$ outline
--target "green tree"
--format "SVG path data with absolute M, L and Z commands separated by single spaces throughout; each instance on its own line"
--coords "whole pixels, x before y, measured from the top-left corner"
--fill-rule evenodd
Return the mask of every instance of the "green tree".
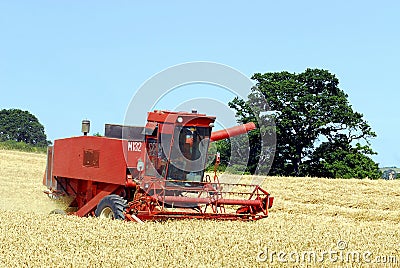
M 340 152 L 350 158 L 355 157 L 359 158 L 360 169 L 370 170 L 378 167 L 367 155 L 374 153 L 369 148 L 369 140 L 376 135 L 360 113 L 354 111 L 348 101 L 348 96 L 338 86 L 340 81 L 327 70 L 315 69 L 308 69 L 302 73 L 279 72 L 262 74 L 258 73 L 254 74 L 252 78 L 258 83 L 252 90 L 247 101 L 236 98 L 229 103 L 230 107 L 236 110 L 236 114 L 240 122 L 257 121 L 253 111 L 275 111 L 267 116 L 275 120 L 276 139 L 277 140 L 275 157 L 270 173 L 280 175 L 303 176 L 305 175 L 314 176 L 320 173 L 308 167 L 312 165 L 329 169 L 327 158 L 322 158 L 321 153 L 334 155 Z M 260 148 L 256 134 L 249 138 L 253 151 L 249 154 L 258 155 Z M 346 177 L 347 172 L 337 171 L 332 173 L 324 172 L 329 177 Z M 375 177 L 376 173 L 366 174 L 356 173 L 357 177 Z M 363 147 L 354 144 L 363 139 L 367 145 Z M 322 150 L 327 146 L 333 150 L 326 152 Z M 337 147 L 339 140 L 341 145 L 346 145 L 345 148 Z M 327 141 L 322 143 L 317 147 L 320 140 Z M 250 161 L 260 161 L 256 157 Z M 349 162 L 344 162 L 344 167 Z
M 361 146 L 358 142 L 354 147 L 342 140 L 334 140 L 336 141 L 322 143 L 312 154 L 309 160 L 305 163 L 308 169 L 307 173 L 317 177 L 338 178 L 343 178 L 347 179 L 352 178 L 369 178 L 376 179 L 380 178 L 382 174 L 377 163 L 374 162 L 368 155 L 376 154 L 367 146 Z
M 4 109 L 0 111 L 0 141 L 7 141 L 9 140 L 18 142 L 22 142 L 33 145 L 38 146 L 46 146 L 50 143 L 46 140 L 46 136 L 43 126 L 34 115 L 27 111 L 23 111 L 18 109 Z

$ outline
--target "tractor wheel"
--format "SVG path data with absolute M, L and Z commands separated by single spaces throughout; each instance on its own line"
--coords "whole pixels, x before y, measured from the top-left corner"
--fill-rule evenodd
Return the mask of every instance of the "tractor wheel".
M 103 198 L 99 203 L 95 211 L 95 215 L 100 218 L 107 218 L 120 220 L 124 220 L 125 218 L 124 212 L 127 206 L 127 201 L 125 200 L 121 197 L 118 195 L 112 194 Z

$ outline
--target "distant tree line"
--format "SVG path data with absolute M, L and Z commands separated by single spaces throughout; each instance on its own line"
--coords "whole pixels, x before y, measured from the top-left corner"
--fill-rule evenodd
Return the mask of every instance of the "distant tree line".
M 246 172 L 254 173 L 259 166 L 259 161 L 265 161 L 266 156 L 261 147 L 261 135 L 271 136 L 276 135 L 276 147 L 273 161 L 264 165 L 265 172 L 269 170 L 269 175 L 322 177 L 335 178 L 381 178 L 381 173 L 377 165 L 370 156 L 376 154 L 370 147 L 370 140 L 376 136 L 362 114 L 353 110 L 344 91 L 339 88 L 339 81 L 335 75 L 326 70 L 316 69 L 308 69 L 299 74 L 286 72 L 256 73 L 251 78 L 257 82 L 246 101 L 237 97 L 228 104 L 235 110 L 237 118 L 240 123 L 255 122 L 259 128 L 249 133 L 250 157 Z M 229 165 L 231 140 L 220 141 L 215 145 L 221 153 L 221 163 L 225 166 Z M 266 126 L 260 126 L 258 122 L 267 122 Z M 263 169 L 257 171 L 263 174 Z
M 25 111 L 18 109 L 2 109 L 0 112 L 0 142 L 4 142 L 9 141 L 19 143 L 23 143 L 37 147 L 44 147 L 52 143 L 47 141 L 47 137 L 44 130 L 44 126 L 40 123 L 36 116 L 27 111 Z

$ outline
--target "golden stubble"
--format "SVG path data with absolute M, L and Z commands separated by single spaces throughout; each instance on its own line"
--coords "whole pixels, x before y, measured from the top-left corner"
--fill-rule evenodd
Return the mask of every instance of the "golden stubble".
M 358 266 L 366 264 L 361 262 L 333 262 L 326 258 L 324 263 L 306 262 L 295 262 L 281 263 L 276 259 L 257 259 L 260 253 L 298 253 L 314 251 L 319 252 L 333 250 L 338 250 L 337 243 L 342 240 L 347 245 L 343 252 L 371 252 L 373 257 L 382 256 L 396 256 L 400 262 L 400 181 L 366 180 L 334 180 L 313 178 L 259 177 L 255 180 L 261 182 L 263 187 L 275 197 L 274 207 L 270 211 L 269 218 L 254 222 L 189 220 L 175 221 L 135 223 L 56 215 L 47 215 L 51 210 L 66 206 L 48 198 L 43 192 L 42 180 L 47 158 L 42 154 L 28 153 L 0 150 L 0 267 L 134 267 L 138 266 L 177 267 L 240 267 L 295 266 Z M 253 178 L 249 175 L 242 178 L 232 177 L 232 181 L 251 182 Z M 370 266 L 379 267 L 378 263 Z

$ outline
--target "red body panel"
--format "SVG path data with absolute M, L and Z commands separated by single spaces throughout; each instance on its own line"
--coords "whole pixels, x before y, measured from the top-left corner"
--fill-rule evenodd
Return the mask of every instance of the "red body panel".
M 136 168 L 139 159 L 145 160 L 146 147 L 145 142 L 141 141 L 132 141 L 122 140 L 122 144 L 123 148 L 120 148 L 122 154 L 126 156 L 127 156 L 125 160 L 127 163 L 127 167 L 130 168 Z
M 127 167 L 122 148 L 122 140 L 102 137 L 85 136 L 84 136 L 55 140 L 54 146 L 53 167 L 53 171 L 52 175 L 56 177 L 73 178 L 79 178 L 80 180 L 84 180 L 109 183 L 114 184 L 124 185 L 126 180 L 126 171 Z M 85 151 L 98 152 L 98 161 L 93 161 L 92 165 L 84 165 L 84 159 Z

